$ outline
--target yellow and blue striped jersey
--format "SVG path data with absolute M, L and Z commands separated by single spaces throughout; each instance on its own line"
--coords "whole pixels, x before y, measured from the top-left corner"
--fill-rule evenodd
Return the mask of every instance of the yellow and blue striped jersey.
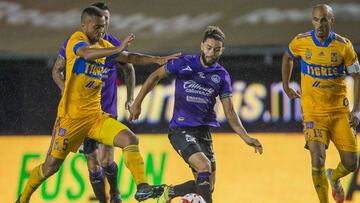
M 101 94 L 101 79 L 106 57 L 90 61 L 83 58 L 77 55 L 76 52 L 79 47 L 85 46 L 89 46 L 93 48 L 105 48 L 114 47 L 108 41 L 101 39 L 97 42 L 92 44 L 86 35 L 82 32 L 77 31 L 69 38 L 66 50 L 66 76 L 64 92 L 58 107 L 58 117 L 81 118 L 97 113 L 101 112 L 101 106 L 100 102 Z
M 346 68 L 357 62 L 357 56 L 349 40 L 333 32 L 330 33 L 330 37 L 322 44 L 316 39 L 314 31 L 307 32 L 298 35 L 289 43 L 288 54 L 292 57 L 300 57 L 301 63 L 301 78 L 302 100 L 302 105 L 303 113 L 322 114 L 332 112 L 349 112 L 348 102 L 346 95 L 345 77 L 347 72 Z

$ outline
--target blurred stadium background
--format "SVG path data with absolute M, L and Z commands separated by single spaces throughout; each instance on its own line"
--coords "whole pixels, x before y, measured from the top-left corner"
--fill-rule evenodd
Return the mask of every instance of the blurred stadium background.
M 307 151 L 303 148 L 304 140 L 302 133 L 300 100 L 291 101 L 282 93 L 280 65 L 281 56 L 290 40 L 297 34 L 311 29 L 311 7 L 320 1 L 268 0 L 226 0 L 222 1 L 206 0 L 150 0 L 112 0 L 108 1 L 112 14 L 110 32 L 122 39 L 129 32 L 134 32 L 137 38 L 129 50 L 154 54 L 163 54 L 181 51 L 183 53 L 198 53 L 202 32 L 208 24 L 220 25 L 227 36 L 225 53 L 221 60 L 232 76 L 234 93 L 233 99 L 237 112 L 250 133 L 262 141 L 265 149 L 263 156 L 258 156 L 233 133 L 227 124 L 221 108 L 217 107 L 218 119 L 222 122 L 222 127 L 214 130 L 214 146 L 217 159 L 217 181 L 214 194 L 214 202 L 249 203 L 311 203 L 317 201 L 311 178 L 310 158 Z M 29 170 L 44 159 L 50 140 L 50 134 L 55 117 L 60 94 L 51 77 L 51 69 L 58 52 L 64 40 L 73 32 L 78 29 L 81 9 L 96 1 L 83 0 L 79 1 L 67 0 L 0 0 L 0 154 L 2 158 L 0 165 L 0 202 L 13 202 L 29 177 Z M 165 183 L 177 184 L 191 177 L 190 171 L 169 144 L 166 135 L 167 123 L 171 117 L 174 85 L 171 81 L 164 81 L 149 95 L 144 103 L 142 117 L 138 123 L 127 123 L 123 105 L 126 97 L 125 88 L 122 84 L 123 73 L 119 72 L 119 120 L 126 123 L 139 135 L 147 172 L 150 183 L 160 184 Z M 80 154 L 71 154 L 58 174 L 51 178 L 37 190 L 32 199 L 35 203 L 50 202 L 96 202 L 88 178 L 85 157 Z M 323 1 L 331 4 L 335 11 L 336 23 L 334 31 L 350 39 L 359 55 L 360 49 L 360 3 L 356 0 L 339 0 L 337 1 Z M 135 185 L 123 163 L 120 150 L 116 150 L 116 162 L 120 165 L 119 176 L 120 188 L 125 202 L 134 202 L 132 197 L 135 191 Z M 360 176 L 358 171 L 344 179 L 347 203 L 360 202 Z M 146 78 L 156 67 L 146 67 L 136 66 L 137 92 Z M 335 167 L 339 158 L 332 144 L 327 155 L 327 167 Z M 299 80 L 299 68 L 294 69 L 294 81 Z M 349 100 L 353 101 L 352 89 L 349 88 Z M 352 85 L 352 80 L 348 77 L 347 83 Z M 293 86 L 298 88 L 299 83 L 293 82 Z

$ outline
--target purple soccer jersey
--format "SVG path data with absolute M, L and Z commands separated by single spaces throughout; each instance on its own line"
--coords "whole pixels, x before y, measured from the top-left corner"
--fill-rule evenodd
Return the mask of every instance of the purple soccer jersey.
M 116 82 L 117 78 L 117 65 L 120 63 L 113 60 L 106 60 L 105 66 L 103 70 L 102 77 L 101 103 L 102 109 L 105 112 L 110 114 L 115 118 L 117 118 L 118 114 L 117 113 L 117 86 Z M 104 39 L 110 42 L 111 44 L 115 46 L 119 46 L 121 45 L 121 41 L 109 33 L 106 33 Z M 64 43 L 59 53 L 59 56 L 66 60 L 66 48 L 68 40 L 68 38 Z
M 214 108 L 216 101 L 216 97 L 219 96 L 222 98 L 228 97 L 232 95 L 231 80 L 229 74 L 220 64 L 216 63 L 208 67 L 203 66 L 200 61 L 200 56 L 196 55 L 185 55 L 169 62 L 166 66 L 166 71 L 170 74 L 176 76 L 175 83 L 175 100 L 173 116 L 170 122 L 170 127 L 186 127 L 203 126 L 203 125 L 216 127 L 220 126 L 218 121 L 216 119 Z

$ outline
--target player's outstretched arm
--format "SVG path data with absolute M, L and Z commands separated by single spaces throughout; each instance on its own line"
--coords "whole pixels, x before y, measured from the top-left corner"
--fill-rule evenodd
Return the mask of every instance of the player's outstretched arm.
M 160 80 L 168 76 L 165 68 L 165 66 L 163 66 L 159 68 L 150 75 L 144 83 L 132 106 L 131 106 L 129 110 L 130 114 L 129 119 L 130 121 L 138 119 L 138 118 L 141 113 L 141 104 L 146 95 L 157 85 Z
M 122 69 L 124 74 L 126 88 L 127 90 L 127 100 L 125 104 L 125 109 L 128 110 L 134 101 L 134 97 L 135 81 L 135 73 L 134 66 L 130 63 L 126 63 L 123 67 Z
M 86 60 L 93 60 L 105 57 L 107 57 L 123 52 L 130 44 L 135 38 L 135 35 L 133 34 L 129 34 L 125 39 L 121 45 L 116 47 L 106 48 L 92 48 L 89 46 L 84 46 L 80 47 L 76 50 L 76 54 Z
M 282 76 L 283 88 L 285 92 L 290 99 L 299 98 L 301 97 L 300 92 L 293 89 L 289 87 L 293 66 L 293 58 L 286 52 L 285 52 L 282 59 Z
M 63 94 L 65 84 L 64 83 L 64 79 L 63 72 L 65 69 L 65 59 L 61 58 L 63 57 L 58 56 L 53 66 L 52 71 L 52 77 L 57 86 L 60 88 L 61 94 Z
M 132 52 L 123 52 L 122 54 L 118 56 L 115 60 L 124 63 L 131 63 L 137 65 L 145 65 L 154 64 L 163 65 L 169 61 L 170 60 L 178 58 L 181 54 L 182 53 L 177 53 L 166 56 L 155 56 L 138 53 Z
M 261 143 L 256 139 L 249 136 L 247 132 L 243 126 L 237 114 L 234 109 L 231 97 L 226 97 L 221 99 L 221 101 L 225 115 L 230 125 L 235 132 L 250 146 L 254 147 L 256 154 L 258 151 L 261 155 L 263 151 L 263 149 Z

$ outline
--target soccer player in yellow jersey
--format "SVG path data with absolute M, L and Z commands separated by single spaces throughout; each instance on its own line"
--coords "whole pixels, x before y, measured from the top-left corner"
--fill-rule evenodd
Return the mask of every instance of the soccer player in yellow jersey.
M 331 31 L 332 26 L 334 22 L 334 14 L 332 8 L 328 5 L 324 4 L 320 4 L 313 7 L 312 14 L 312 23 L 315 30 L 297 35 L 290 43 L 288 51 L 284 54 L 282 62 L 282 76 L 284 92 L 291 98 L 301 98 L 302 104 L 304 123 L 304 130 L 306 141 L 306 148 L 310 150 L 312 169 L 312 179 L 318 196 L 321 203 L 325 203 L 329 202 L 328 197 L 328 180 L 332 188 L 332 193 L 334 200 L 338 203 L 344 202 L 344 191 L 340 182 L 341 178 L 356 170 L 358 166 L 358 160 L 357 153 L 358 149 L 355 132 L 354 130 L 359 123 L 360 97 L 360 69 L 357 56 L 349 40 Z M 331 139 L 339 153 L 341 160 L 336 169 L 327 169 L 325 172 L 325 164 L 326 150 Z M 289 87 L 289 83 L 293 67 L 293 58 L 300 58 L 301 62 L 301 93 Z M 346 92 L 345 77 L 347 73 L 351 75 L 354 80 L 354 103 L 351 113 L 349 109 L 349 102 L 346 96 Z
M 66 76 L 64 92 L 59 105 L 58 110 L 57 118 L 54 125 L 52 138 L 47 157 L 44 163 L 37 166 L 31 172 L 29 180 L 17 202 L 20 203 L 28 203 L 32 194 L 41 184 L 45 179 L 57 172 L 59 168 L 70 151 L 76 152 L 86 136 L 107 145 L 111 145 L 122 148 L 125 164 L 129 169 L 132 174 L 137 185 L 137 191 L 134 198 L 141 201 L 151 198 L 155 198 L 161 195 L 163 191 L 162 186 L 150 186 L 147 182 L 144 170 L 144 164 L 138 148 L 138 139 L 131 130 L 121 123 L 112 118 L 109 114 L 102 112 L 100 101 L 101 80 L 102 72 L 106 58 L 124 62 L 129 62 L 135 64 L 145 64 L 154 63 L 164 65 L 168 60 L 176 58 L 177 54 L 164 57 L 153 57 L 149 56 L 139 57 L 123 57 L 127 53 L 122 53 L 134 39 L 134 34 L 127 35 L 121 46 L 117 47 L 113 47 L 110 43 L 102 38 L 104 34 L 106 25 L 104 12 L 96 7 L 91 6 L 84 9 L 81 16 L 81 31 L 75 32 L 69 39 L 66 49 Z

